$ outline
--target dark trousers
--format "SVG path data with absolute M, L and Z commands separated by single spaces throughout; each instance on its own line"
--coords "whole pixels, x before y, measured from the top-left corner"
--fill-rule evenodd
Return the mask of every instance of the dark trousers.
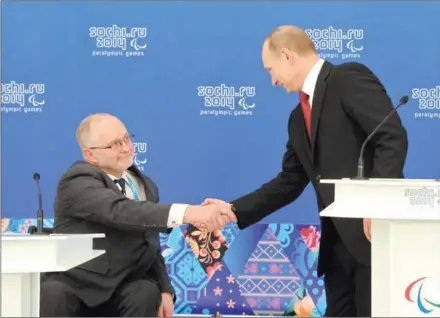
M 55 280 L 48 280 L 41 285 L 40 304 L 40 316 L 43 317 L 137 317 L 157 317 L 159 307 L 161 303 L 161 293 L 157 285 L 152 281 L 145 279 L 141 279 L 127 283 L 117 290 L 110 300 L 94 308 L 87 307 L 75 293 L 73 289 L 65 283 Z
M 327 304 L 326 317 L 371 317 L 371 266 L 367 266 L 356 261 L 340 241 L 333 246 L 333 251 L 327 259 L 328 263 L 324 279 Z

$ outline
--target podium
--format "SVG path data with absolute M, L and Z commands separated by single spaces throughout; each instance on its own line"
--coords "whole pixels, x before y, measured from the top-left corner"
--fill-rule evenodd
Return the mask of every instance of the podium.
M 45 272 L 55 272 L 66 271 L 74 267 L 92 259 L 104 253 L 106 251 L 98 250 L 93 250 L 93 238 L 104 238 L 105 234 L 63 234 L 41 235 L 17 234 L 2 234 L 1 241 L 1 264 L 2 280 L 1 317 L 39 317 L 40 281 L 40 273 Z
M 321 180 L 321 183 L 335 184 L 335 199 L 333 203 L 319 214 L 323 217 L 344 218 L 371 218 L 372 254 L 372 317 L 440 317 L 440 181 L 432 180 L 388 179 L 379 179 L 359 180 L 341 179 L 339 180 Z

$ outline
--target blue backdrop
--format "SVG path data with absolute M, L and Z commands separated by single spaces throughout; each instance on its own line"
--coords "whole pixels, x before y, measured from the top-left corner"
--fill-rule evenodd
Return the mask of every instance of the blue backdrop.
M 121 118 L 136 137 L 137 165 L 159 185 L 162 202 L 200 203 L 206 196 L 230 200 L 255 189 L 278 173 L 287 138 L 287 122 L 289 114 L 298 101 L 297 95 L 287 95 L 283 89 L 271 87 L 270 79 L 261 64 L 261 45 L 266 36 L 277 25 L 294 24 L 306 29 L 324 58 L 334 63 L 352 60 L 367 64 L 380 78 L 396 104 L 402 95 L 410 96 L 410 102 L 399 111 L 409 134 L 409 153 L 405 171 L 408 178 L 440 178 L 440 44 L 440 2 L 434 2 L 105 2 L 28 2 L 2 1 L 2 85 L 2 175 L 2 217 L 14 220 L 34 218 L 37 208 L 36 188 L 32 176 L 34 172 L 40 172 L 45 217 L 53 217 L 53 201 L 57 182 L 64 170 L 81 155 L 75 139 L 75 129 L 83 118 L 92 112 L 109 112 Z M 268 231 L 282 240 L 277 232 L 285 224 L 318 224 L 318 214 L 313 192 L 309 188 L 298 201 L 263 220 L 258 230 L 259 238 Z M 283 308 L 283 302 L 280 306 L 268 305 L 262 312 Z M 258 240 L 253 243 L 250 253 L 257 246 Z

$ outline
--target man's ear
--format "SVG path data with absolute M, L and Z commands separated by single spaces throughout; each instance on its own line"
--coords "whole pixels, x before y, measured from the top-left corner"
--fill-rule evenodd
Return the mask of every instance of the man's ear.
M 93 164 L 94 164 L 98 161 L 94 158 L 94 155 L 93 150 L 92 150 L 88 148 L 82 148 L 82 153 L 85 160 L 85 161 L 89 162 Z
M 289 50 L 286 48 L 282 48 L 280 52 L 281 57 L 286 60 L 289 61 L 291 58 L 291 54 L 290 50 Z

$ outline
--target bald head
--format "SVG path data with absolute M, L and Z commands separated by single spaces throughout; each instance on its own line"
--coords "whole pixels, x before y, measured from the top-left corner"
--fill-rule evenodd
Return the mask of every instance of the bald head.
M 86 148 L 94 146 L 93 144 L 99 138 L 100 132 L 102 129 L 103 124 L 109 121 L 120 121 L 116 117 L 110 114 L 104 113 L 97 113 L 88 116 L 81 122 L 77 129 L 76 134 L 77 140 L 81 148 Z
M 283 49 L 288 49 L 297 53 L 298 55 L 303 56 L 312 55 L 316 54 L 316 50 L 315 46 L 313 42 L 301 28 L 294 26 L 279 26 L 270 33 L 265 42 L 265 44 L 269 50 L 273 53 L 279 53 Z
M 101 169 L 107 173 L 116 177 L 121 177 L 124 171 L 133 165 L 134 153 L 134 148 L 132 140 L 133 136 L 128 133 L 124 124 L 116 117 L 107 113 L 97 113 L 88 116 L 81 122 L 77 129 L 76 135 L 85 161 Z
M 305 79 L 315 64 L 320 60 L 314 44 L 305 31 L 298 27 L 294 26 L 281 26 L 273 30 L 265 41 L 262 50 L 262 59 L 265 70 L 269 72 L 271 76 L 273 85 L 284 87 L 289 92 L 297 92 L 301 90 L 304 84 Z

